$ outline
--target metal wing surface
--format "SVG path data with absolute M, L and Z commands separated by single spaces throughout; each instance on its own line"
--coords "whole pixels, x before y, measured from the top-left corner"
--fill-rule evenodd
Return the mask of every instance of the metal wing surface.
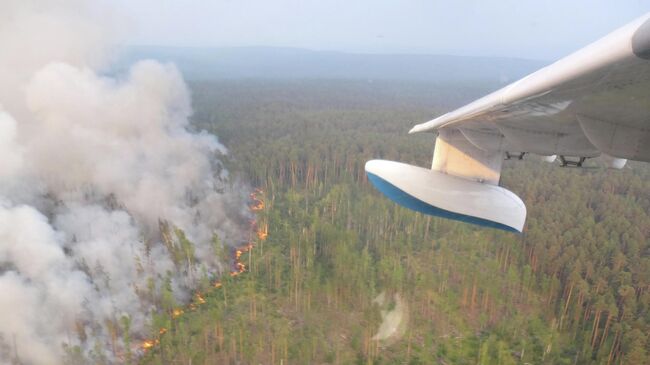
M 482 149 L 581 157 L 595 157 L 602 153 L 619 158 L 646 161 L 650 161 L 650 13 L 640 18 L 586 47 L 528 76 L 461 108 L 414 127 L 410 133 L 447 128 L 456 128 L 473 144 Z

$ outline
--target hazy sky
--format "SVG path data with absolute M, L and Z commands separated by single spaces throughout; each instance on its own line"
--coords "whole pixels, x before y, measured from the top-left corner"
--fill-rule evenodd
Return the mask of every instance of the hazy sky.
M 650 11 L 650 0 L 457 0 L 231 0 L 117 0 L 121 11 L 130 21 L 132 37 L 127 41 L 131 44 L 178 45 L 187 46 L 285 46 L 324 50 L 382 53 L 426 53 L 472 55 L 509 56 L 552 60 L 564 55 L 606 34 L 610 31 Z

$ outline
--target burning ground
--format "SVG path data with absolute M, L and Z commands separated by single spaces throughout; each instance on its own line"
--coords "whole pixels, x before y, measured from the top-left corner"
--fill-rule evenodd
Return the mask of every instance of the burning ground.
M 191 104 L 188 90 L 175 67 L 151 61 L 136 62 L 125 74 L 110 78 L 101 71 L 110 63 L 111 47 L 116 41 L 116 16 L 80 0 L 40 2 L 9 0 L 0 5 L 0 128 L 0 313 L 0 360 L 28 364 L 58 364 L 73 356 L 116 363 L 127 350 L 128 337 L 142 338 L 149 330 L 148 316 L 166 301 L 189 302 L 197 281 L 230 269 L 220 267 L 215 236 L 222 242 L 242 242 L 246 236 L 247 209 L 245 192 L 234 189 L 218 158 L 227 152 L 213 135 L 189 131 Z

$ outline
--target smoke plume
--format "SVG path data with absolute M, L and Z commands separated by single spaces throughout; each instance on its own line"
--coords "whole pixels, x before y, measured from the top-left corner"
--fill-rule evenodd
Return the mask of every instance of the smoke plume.
M 85 358 L 118 362 L 127 349 L 120 339 L 122 317 L 130 319 L 130 330 L 136 338 L 147 333 L 151 312 L 157 309 L 156 294 L 164 281 L 170 282 L 177 301 L 187 300 L 199 273 L 216 274 L 220 269 L 212 239 L 215 233 L 225 240 L 237 238 L 241 231 L 234 216 L 243 214 L 240 194 L 228 190 L 228 176 L 217 157 L 227 152 L 212 134 L 191 132 L 188 127 L 191 105 L 187 88 L 175 66 L 143 60 L 115 78 L 101 71 L 111 62 L 112 48 L 119 37 L 113 29 L 122 29 L 112 22 L 119 17 L 82 1 L 53 0 L 49 1 L 3 0 L 0 10 L 0 196 L 0 363 L 62 364 L 73 348 Z M 183 250 L 182 260 L 173 252 L 184 236 L 194 244 L 191 251 Z

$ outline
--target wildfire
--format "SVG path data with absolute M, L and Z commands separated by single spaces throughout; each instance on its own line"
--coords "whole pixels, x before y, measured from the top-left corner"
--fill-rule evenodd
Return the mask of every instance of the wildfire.
M 258 239 L 262 241 L 266 240 L 266 239 L 268 236 L 268 224 L 263 224 L 262 227 L 258 228 L 256 232 Z
M 157 344 L 158 340 L 146 340 L 142 343 L 141 347 L 145 350 L 151 349 L 152 348 Z
M 257 189 L 252 193 L 250 194 L 250 198 L 253 202 L 253 203 L 250 207 L 251 211 L 255 212 L 263 210 L 265 208 L 265 204 L 264 201 L 258 198 L 258 194 L 262 194 L 263 192 L 262 190 L 258 189 Z
M 253 249 L 253 243 L 248 243 L 247 245 L 239 248 L 235 250 L 234 257 L 234 270 L 229 274 L 234 277 L 246 271 L 246 265 L 240 261 L 241 257 L 244 253 L 246 253 Z
M 251 241 L 244 246 L 237 248 L 233 254 L 233 269 L 229 273 L 232 278 L 247 271 L 246 265 L 241 262 L 241 256 L 246 253 L 252 250 L 254 246 Z M 253 203 L 249 207 L 252 212 L 257 212 L 262 210 L 266 207 L 264 202 L 259 196 L 264 192 L 260 189 L 256 189 L 250 194 L 250 198 Z M 158 338 L 154 339 L 148 339 L 142 342 L 141 347 L 145 352 L 160 344 L 160 338 L 168 331 L 167 328 L 161 328 L 158 333 Z M 264 241 L 268 236 L 268 224 L 264 224 L 258 228 L 255 220 L 251 220 L 251 231 L 255 232 L 257 237 L 260 241 Z M 190 310 L 194 311 L 197 307 L 206 303 L 206 301 L 202 293 L 197 291 L 194 296 L 194 300 L 188 306 Z M 176 319 L 185 313 L 183 309 L 179 308 L 175 308 L 172 312 L 172 318 Z M 222 282 L 217 280 L 212 285 L 213 289 L 218 289 L 222 287 Z
M 177 308 L 172 311 L 172 317 L 175 318 L 176 318 L 182 315 L 185 312 L 182 309 L 178 308 Z

